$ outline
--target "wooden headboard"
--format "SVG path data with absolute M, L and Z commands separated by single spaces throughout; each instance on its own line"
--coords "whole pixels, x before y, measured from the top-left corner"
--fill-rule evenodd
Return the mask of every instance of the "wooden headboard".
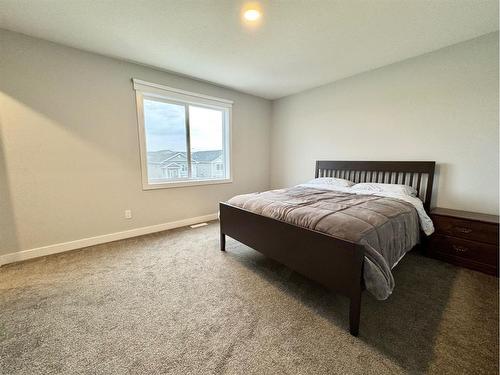
M 414 187 L 417 191 L 417 196 L 423 201 L 425 210 L 430 211 L 435 165 L 435 161 L 316 161 L 315 177 L 334 177 L 346 179 L 356 183 L 369 182 L 404 184 Z

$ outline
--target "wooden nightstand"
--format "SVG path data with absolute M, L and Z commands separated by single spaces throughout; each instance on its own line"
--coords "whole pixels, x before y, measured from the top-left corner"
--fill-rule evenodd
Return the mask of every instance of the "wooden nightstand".
M 427 250 L 427 254 L 432 257 L 443 260 L 456 265 L 465 267 L 483 272 L 492 275 L 498 276 L 499 217 L 497 216 L 442 208 L 436 208 L 432 210 L 430 215 L 435 227 L 435 232 L 429 239 Z

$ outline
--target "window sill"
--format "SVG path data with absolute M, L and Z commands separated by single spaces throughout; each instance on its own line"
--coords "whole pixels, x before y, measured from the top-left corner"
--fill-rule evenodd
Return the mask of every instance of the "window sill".
M 166 182 L 150 183 L 143 183 L 143 190 L 149 190 L 162 189 L 182 187 L 195 186 L 207 185 L 232 183 L 232 178 L 226 179 L 200 180 L 180 181 Z

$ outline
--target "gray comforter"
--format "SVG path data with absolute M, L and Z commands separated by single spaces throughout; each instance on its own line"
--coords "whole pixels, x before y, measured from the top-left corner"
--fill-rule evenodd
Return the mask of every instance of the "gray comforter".
M 391 270 L 406 252 L 419 242 L 419 219 L 415 207 L 409 203 L 399 199 L 369 195 L 360 195 L 337 191 L 325 190 L 301 186 L 290 188 L 236 196 L 228 201 L 229 204 L 248 210 L 258 214 L 324 233 L 338 238 L 352 241 L 363 245 L 365 249 L 364 279 L 366 287 L 376 298 L 382 300 L 388 298 L 392 292 L 395 284 Z

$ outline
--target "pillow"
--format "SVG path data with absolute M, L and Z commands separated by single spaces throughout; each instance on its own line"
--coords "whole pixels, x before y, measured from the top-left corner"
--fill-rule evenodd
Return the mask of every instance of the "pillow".
M 417 197 L 417 191 L 412 187 L 407 185 L 397 184 L 375 183 L 359 183 L 352 186 L 352 190 L 366 190 L 371 192 L 394 193 L 392 194 L 408 195 L 413 197 Z
M 323 177 L 319 178 L 316 178 L 308 182 L 307 183 L 307 184 L 320 185 L 328 185 L 340 187 L 350 187 L 354 185 L 355 184 L 351 181 L 345 179 L 329 177 Z

